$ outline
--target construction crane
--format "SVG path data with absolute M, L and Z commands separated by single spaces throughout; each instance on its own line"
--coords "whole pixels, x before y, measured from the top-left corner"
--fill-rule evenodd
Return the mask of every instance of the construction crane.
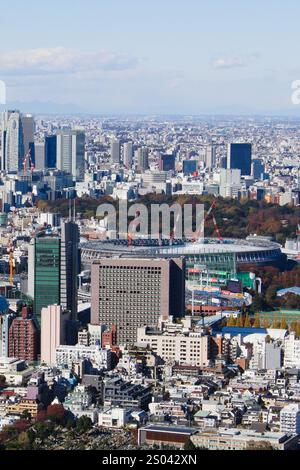
M 215 228 L 214 233 L 216 233 L 219 241 L 223 241 L 223 239 L 220 233 L 220 231 L 217 224 L 216 219 L 213 213 L 212 212 L 216 205 L 216 201 L 213 201 L 213 202 L 208 211 L 206 215 L 202 224 L 201 223 L 201 228 L 198 233 L 198 235 L 196 239 L 194 239 L 194 243 L 195 242 L 198 240 L 200 233 L 204 233 L 204 226 L 207 221 L 211 215 L 212 213 L 212 220 Z
M 13 255 L 14 249 L 13 241 L 11 240 L 9 240 L 8 244 L 7 251 L 9 255 L 9 281 L 12 288 L 13 285 L 13 273 L 14 259 Z
M 27 163 L 29 159 L 30 167 L 31 174 L 34 170 L 34 166 L 33 162 L 31 158 L 31 150 L 29 149 L 25 156 L 23 160 L 23 166 L 24 176 L 26 173 Z

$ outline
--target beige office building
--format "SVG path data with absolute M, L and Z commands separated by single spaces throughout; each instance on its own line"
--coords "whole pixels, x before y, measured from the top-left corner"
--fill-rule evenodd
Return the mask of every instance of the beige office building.
M 66 323 L 70 318 L 70 312 L 62 310 L 62 307 L 57 305 L 51 305 L 45 308 L 42 308 L 41 315 L 41 362 L 50 365 L 56 365 L 56 348 L 61 345 L 65 345 L 66 333 Z
M 185 297 L 185 273 L 184 262 L 182 258 L 164 259 L 103 258 L 94 262 L 92 266 L 92 294 L 91 323 L 95 325 L 104 324 L 110 328 L 117 324 L 117 344 L 134 343 L 137 339 L 137 328 L 144 326 L 156 327 L 160 316 L 167 321 L 170 315 L 177 317 L 184 315 Z

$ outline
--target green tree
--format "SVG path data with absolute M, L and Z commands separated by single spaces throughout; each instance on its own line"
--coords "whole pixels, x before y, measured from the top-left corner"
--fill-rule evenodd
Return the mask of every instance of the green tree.
M 184 446 L 184 450 L 195 450 L 196 448 L 196 447 L 191 440 L 190 438 L 185 444 Z
M 76 425 L 76 430 L 81 433 L 87 432 L 87 431 L 93 427 L 93 423 L 91 419 L 88 417 L 84 415 L 77 420 Z

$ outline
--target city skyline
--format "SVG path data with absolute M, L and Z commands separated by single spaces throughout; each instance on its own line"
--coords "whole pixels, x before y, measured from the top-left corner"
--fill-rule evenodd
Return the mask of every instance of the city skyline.
M 31 112 L 117 114 L 254 114 L 299 115 L 300 107 L 292 104 L 292 82 L 300 78 L 300 68 L 295 60 L 297 56 L 297 23 L 299 4 L 294 0 L 288 0 L 284 9 L 279 1 L 272 2 L 272 6 L 262 5 L 255 1 L 246 6 L 235 0 L 215 2 L 211 5 L 190 0 L 184 5 L 178 1 L 167 1 L 162 5 L 155 1 L 148 5 L 132 0 L 125 4 L 118 0 L 108 3 L 90 0 L 84 4 L 80 1 L 59 3 L 55 0 L 41 9 L 36 0 L 19 5 L 19 17 L 23 21 L 14 21 L 14 8 L 6 6 L 6 20 L 0 35 L 0 77 L 7 85 L 7 105 Z M 31 28 L 26 27 L 29 20 L 32 24 Z M 9 36 L 9 42 L 3 40 Z

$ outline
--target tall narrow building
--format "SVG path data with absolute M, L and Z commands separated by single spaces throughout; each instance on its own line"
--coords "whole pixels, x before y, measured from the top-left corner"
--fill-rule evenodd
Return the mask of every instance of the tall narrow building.
M 84 164 L 85 144 L 85 136 L 84 132 L 76 130 L 67 129 L 63 129 L 57 133 L 57 156 L 56 165 L 59 170 L 72 174 L 74 180 L 79 181 L 83 181 L 84 177 L 85 163 Z
M 23 126 L 20 112 L 16 110 L 13 110 L 2 113 L 1 126 L 1 170 L 5 170 L 9 172 L 16 172 L 23 169 L 24 149 L 24 139 Z
M 31 257 L 34 256 L 34 268 L 33 272 L 34 282 L 34 312 L 39 322 L 42 308 L 56 304 L 71 312 L 72 319 L 75 319 L 77 315 L 77 277 L 79 273 L 79 254 L 78 250 L 79 234 L 77 223 L 71 221 L 61 223 L 61 235 L 55 234 L 49 236 L 43 233 L 35 237 L 33 244 L 33 248 L 30 249 L 28 265 L 33 265 Z M 29 278 L 32 273 L 29 272 Z
M 126 142 L 128 143 L 124 143 L 123 150 L 123 163 L 126 168 L 131 168 L 133 160 L 133 146 L 132 142 Z
M 120 162 L 120 141 L 118 140 L 113 140 L 111 143 L 111 163 L 114 164 L 119 164 Z

